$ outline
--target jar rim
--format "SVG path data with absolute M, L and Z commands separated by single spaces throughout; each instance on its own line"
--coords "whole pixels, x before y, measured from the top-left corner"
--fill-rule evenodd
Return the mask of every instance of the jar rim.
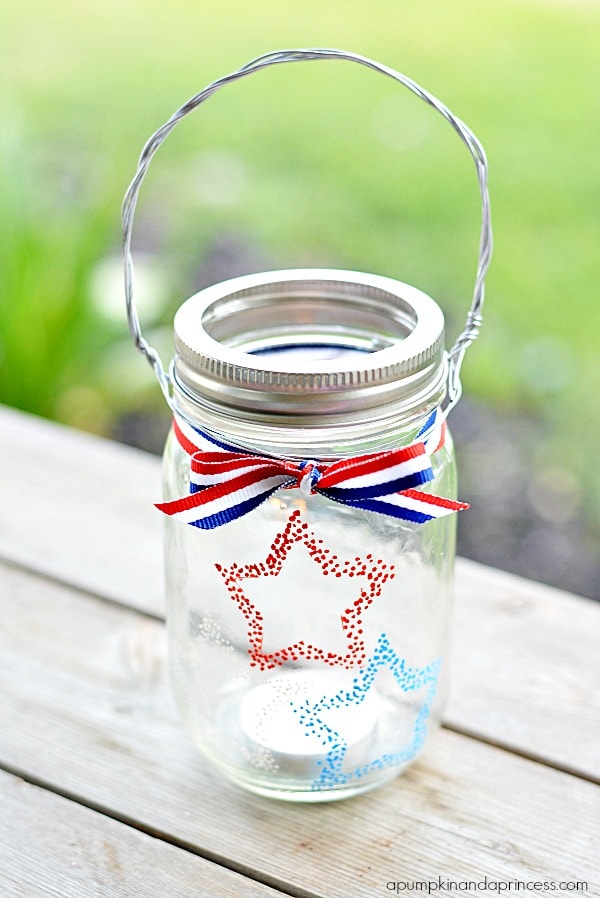
M 383 276 L 331 269 L 295 269 L 247 275 L 211 285 L 185 301 L 175 316 L 175 354 L 172 367 L 174 387 L 185 393 L 188 399 L 213 403 L 246 412 L 299 416 L 347 413 L 400 401 L 403 406 L 439 405 L 445 388 L 444 317 L 436 301 L 414 287 Z

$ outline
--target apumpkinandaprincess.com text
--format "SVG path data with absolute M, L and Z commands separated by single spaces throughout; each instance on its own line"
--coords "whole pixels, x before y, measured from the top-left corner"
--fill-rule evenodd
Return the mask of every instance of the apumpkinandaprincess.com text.
M 588 889 L 588 881 L 568 880 L 562 881 L 533 879 L 529 880 L 515 879 L 508 879 L 502 880 L 490 879 L 486 876 L 481 880 L 451 880 L 440 876 L 436 879 L 426 880 L 405 880 L 389 881 L 385 884 L 388 892 L 400 894 L 414 892 L 424 892 L 428 894 L 440 892 L 446 892 L 463 893 L 488 891 L 500 893 L 555 892 L 581 892 L 585 893 Z

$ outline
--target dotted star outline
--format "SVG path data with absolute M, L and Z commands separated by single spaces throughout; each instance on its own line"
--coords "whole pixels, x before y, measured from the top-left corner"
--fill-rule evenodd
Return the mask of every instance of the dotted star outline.
M 422 668 L 410 667 L 392 647 L 386 634 L 382 632 L 367 666 L 359 671 L 351 690 L 342 689 L 333 696 L 325 697 L 313 704 L 307 701 L 298 705 L 290 703 L 300 722 L 306 729 L 306 735 L 317 735 L 328 750 L 325 760 L 317 763 L 321 766 L 320 776 L 312 783 L 312 789 L 317 791 L 343 785 L 353 780 L 359 780 L 374 771 L 408 764 L 421 751 L 427 735 L 427 722 L 436 693 L 443 658 L 436 659 Z M 343 766 L 348 747 L 347 741 L 323 720 L 323 711 L 356 705 L 363 702 L 373 686 L 377 672 L 384 668 L 389 669 L 401 691 L 406 692 L 427 687 L 426 695 L 415 720 L 410 741 L 396 752 L 388 752 L 349 772 L 343 772 Z
M 341 666 L 349 669 L 362 664 L 367 657 L 363 635 L 363 616 L 365 611 L 381 593 L 384 585 L 395 576 L 394 566 L 377 559 L 370 553 L 363 558 L 356 556 L 351 560 L 341 561 L 309 528 L 307 523 L 302 521 L 300 509 L 290 515 L 285 529 L 277 534 L 264 561 L 242 565 L 235 563 L 228 567 L 215 563 L 229 593 L 248 623 L 250 666 L 266 670 L 301 659 L 322 662 L 330 666 Z M 346 653 L 329 652 L 303 640 L 269 653 L 263 652 L 264 630 L 264 617 L 246 594 L 240 583 L 245 580 L 279 575 L 292 547 L 297 543 L 304 545 L 310 557 L 322 570 L 323 576 L 359 578 L 364 581 L 358 596 L 340 615 L 341 627 L 347 642 Z

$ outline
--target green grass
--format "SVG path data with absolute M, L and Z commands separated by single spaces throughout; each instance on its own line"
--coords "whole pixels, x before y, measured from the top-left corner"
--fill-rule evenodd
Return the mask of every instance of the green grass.
M 600 505 L 600 478 L 592 449 L 600 437 L 597 409 L 599 308 L 598 213 L 600 206 L 598 83 L 600 4 L 554 0 L 491 0 L 487 3 L 391 0 L 285 3 L 224 1 L 213 5 L 190 0 L 76 3 L 72 0 L 4 0 L 0 53 L 5 90 L 0 165 L 0 401 L 104 433 L 122 411 L 160 404 L 159 390 L 127 341 L 126 323 L 104 313 L 98 295 L 98 264 L 119 253 L 119 205 L 144 140 L 191 93 L 262 52 L 287 46 L 337 46 L 363 53 L 406 72 L 443 99 L 480 136 L 489 154 L 496 244 L 482 336 L 465 361 L 465 391 L 497 407 L 532 413 L 546 423 L 548 441 L 539 449 L 540 464 L 560 469 L 574 463 L 593 516 Z M 465 149 L 437 115 L 387 79 L 346 63 L 322 62 L 276 68 L 222 91 L 184 123 L 159 152 L 144 189 L 137 222 L 136 243 L 162 269 L 163 309 L 147 321 L 162 336 L 177 305 L 192 291 L 212 242 L 225 233 L 240 233 L 279 267 L 316 264 L 374 271 L 411 282 L 435 297 L 447 313 L 451 339 L 458 333 L 469 303 L 476 258 L 479 212 L 475 174 Z

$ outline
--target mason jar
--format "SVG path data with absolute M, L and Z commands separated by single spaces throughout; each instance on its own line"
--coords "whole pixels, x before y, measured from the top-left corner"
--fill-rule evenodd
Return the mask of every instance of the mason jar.
M 438 725 L 446 691 L 448 634 L 455 544 L 456 478 L 452 440 L 439 412 L 446 381 L 442 312 L 433 300 L 415 288 L 384 277 L 342 271 L 300 270 L 246 276 L 209 287 L 186 301 L 175 316 L 175 354 L 171 373 L 176 417 L 164 453 L 167 608 L 171 676 L 179 709 L 197 746 L 231 781 L 261 794 L 306 801 L 340 798 L 369 790 L 399 773 L 420 754 L 429 733 Z M 335 466 L 342 469 L 331 494 L 318 486 Z M 214 483 L 222 474 L 209 468 L 222 462 L 231 466 L 231 481 Z M 405 486 L 404 504 L 384 506 Z M 192 460 L 210 467 L 195 478 Z M 249 485 L 257 462 L 262 479 Z M 281 473 L 268 464 L 272 459 L 283 465 Z M 344 481 L 354 497 L 344 501 Z M 201 506 L 191 499 L 211 495 Z M 244 501 L 252 507 L 236 516 Z M 381 458 L 387 466 L 372 473 Z
M 478 333 L 492 245 L 486 155 L 475 135 L 446 106 L 405 75 L 368 58 L 336 49 L 274 51 L 209 84 L 177 110 L 148 140 L 123 204 L 126 306 L 132 339 L 154 370 L 174 419 L 164 456 L 165 566 L 170 665 L 175 696 L 190 734 L 207 759 L 234 783 L 258 794 L 295 801 L 337 800 L 369 790 L 396 776 L 421 754 L 430 733 L 439 725 L 448 681 L 448 642 L 457 511 L 467 506 L 457 500 L 454 454 L 446 417 L 461 396 L 460 371 L 465 352 Z M 443 116 L 469 150 L 475 164 L 483 207 L 476 282 L 465 327 L 448 353 L 444 349 L 444 318 L 436 302 L 416 288 L 390 278 L 350 271 L 303 269 L 248 275 L 211 286 L 182 303 L 174 322 L 175 350 L 169 373 L 143 336 L 134 301 L 132 227 L 139 191 L 155 153 L 178 122 L 224 86 L 270 66 L 307 60 L 342 60 L 358 63 L 403 85 Z

